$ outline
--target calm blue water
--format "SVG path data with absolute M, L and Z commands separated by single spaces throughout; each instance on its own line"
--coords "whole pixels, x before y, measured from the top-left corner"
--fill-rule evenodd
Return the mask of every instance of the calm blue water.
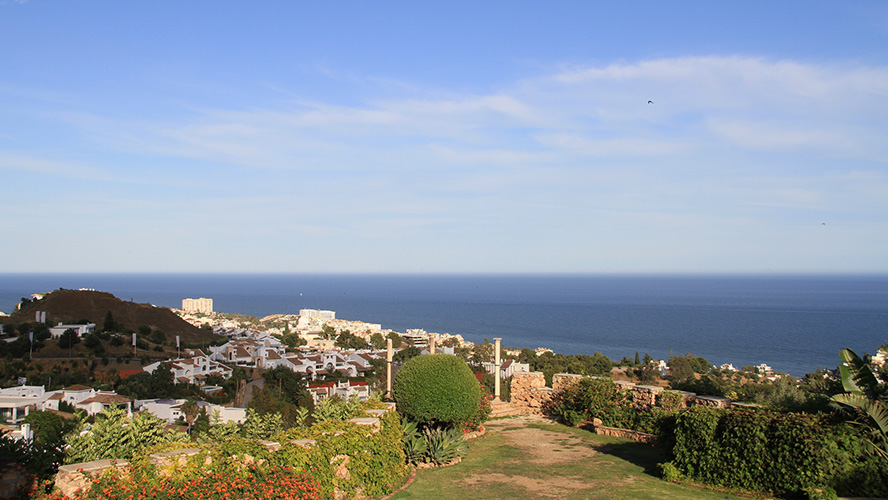
M 161 275 L 82 274 L 40 275 L 0 274 L 0 311 L 10 312 L 20 297 L 60 288 L 90 288 L 110 292 L 122 299 L 180 308 L 182 298 L 213 297 L 215 310 L 261 316 L 277 313 L 297 313 L 301 308 L 335 309 L 338 318 L 369 321 L 400 332 L 413 328 L 458 334 L 473 342 L 502 336 L 504 345 L 518 347 L 547 347 L 566 354 L 589 354 L 598 351 L 616 360 L 639 353 L 665 359 L 670 352 L 699 354 L 715 364 L 732 363 L 737 367 L 762 363 L 798 376 L 821 367 L 835 368 L 840 347 L 850 347 L 860 354 L 874 351 L 880 344 L 888 343 L 888 276 L 756 276 L 470 275 Z

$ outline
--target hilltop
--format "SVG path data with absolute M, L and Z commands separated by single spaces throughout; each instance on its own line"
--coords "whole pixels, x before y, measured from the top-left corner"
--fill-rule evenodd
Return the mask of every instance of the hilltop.
M 138 331 L 139 326 L 147 326 L 165 332 L 169 339 L 178 334 L 183 342 L 194 343 L 201 343 L 215 340 L 220 337 L 210 332 L 191 325 L 168 308 L 139 303 L 124 301 L 109 293 L 100 291 L 59 289 L 47 294 L 41 299 L 23 302 L 18 310 L 3 322 L 15 324 L 34 321 L 36 311 L 45 311 L 48 324 L 81 322 L 85 320 L 96 324 L 100 330 L 109 311 L 122 331 Z

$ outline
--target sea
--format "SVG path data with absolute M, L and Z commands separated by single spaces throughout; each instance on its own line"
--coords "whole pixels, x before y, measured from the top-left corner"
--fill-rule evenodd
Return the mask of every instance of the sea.
M 732 363 L 736 368 L 764 363 L 795 376 L 839 365 L 839 349 L 849 347 L 859 354 L 874 353 L 880 345 L 888 343 L 888 275 L 606 275 L 366 274 L 0 274 L 0 311 L 11 313 L 20 298 L 61 288 L 87 288 L 111 293 L 121 299 L 167 307 L 181 307 L 182 298 L 212 297 L 215 311 L 246 314 L 258 317 L 274 314 L 296 314 L 304 308 L 334 310 L 337 318 L 375 323 L 399 332 L 414 329 L 462 335 L 466 340 L 478 342 L 499 337 L 505 347 L 545 347 L 564 354 L 603 353 L 613 360 L 647 354 L 662 360 L 673 354 L 694 353 L 717 365 Z

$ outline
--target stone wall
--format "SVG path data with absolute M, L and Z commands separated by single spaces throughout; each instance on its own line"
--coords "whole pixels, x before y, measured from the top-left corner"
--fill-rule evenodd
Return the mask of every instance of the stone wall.
M 511 388 L 511 401 L 513 406 L 520 409 L 527 414 L 544 414 L 546 405 L 551 399 L 554 392 L 562 390 L 578 382 L 586 377 L 582 375 L 572 374 L 556 374 L 552 376 L 552 388 L 546 386 L 544 374 L 541 372 L 513 373 Z M 626 381 L 613 381 L 625 390 L 631 392 L 633 404 L 637 409 L 648 409 L 658 405 L 658 397 L 667 392 L 676 393 L 682 396 L 678 407 L 688 407 L 697 405 L 727 408 L 740 405 L 727 398 L 712 396 L 700 396 L 690 392 L 669 390 L 659 386 L 641 385 Z
M 28 472 L 24 466 L 11 458 L 5 457 L 0 457 L 0 499 L 12 498 L 18 494 L 32 486 L 35 480 L 32 475 Z
M 546 386 L 544 374 L 540 372 L 513 373 L 510 389 L 510 401 L 514 407 L 523 409 L 523 412 L 529 414 L 543 414 L 545 405 L 549 402 L 554 389 Z

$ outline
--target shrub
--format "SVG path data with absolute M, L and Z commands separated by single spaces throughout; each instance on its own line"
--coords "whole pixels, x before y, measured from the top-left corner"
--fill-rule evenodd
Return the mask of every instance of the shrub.
M 875 459 L 868 463 L 857 436 L 847 427 L 837 426 L 825 416 L 745 410 L 728 411 L 699 407 L 680 412 L 676 420 L 674 456 L 673 464 L 680 474 L 705 483 L 785 496 L 816 498 L 832 498 L 836 491 L 851 496 L 883 496 L 888 492 L 883 481 L 865 481 L 869 477 L 884 477 L 888 469 L 888 463 Z
M 434 354 L 415 357 L 406 362 L 398 372 L 393 384 L 393 395 L 399 412 L 408 418 L 419 423 L 429 425 L 459 426 L 471 420 L 478 410 L 481 403 L 481 394 L 480 385 L 465 362 L 456 356 L 444 354 Z
M 155 444 L 172 441 L 175 435 L 164 430 L 166 423 L 147 412 L 136 413 L 132 418 L 127 418 L 125 409 L 107 409 L 96 420 L 95 424 L 85 433 L 80 432 L 85 429 L 85 424 L 67 437 L 66 463 L 74 463 L 105 459 L 117 459 L 128 460 L 142 449 Z

